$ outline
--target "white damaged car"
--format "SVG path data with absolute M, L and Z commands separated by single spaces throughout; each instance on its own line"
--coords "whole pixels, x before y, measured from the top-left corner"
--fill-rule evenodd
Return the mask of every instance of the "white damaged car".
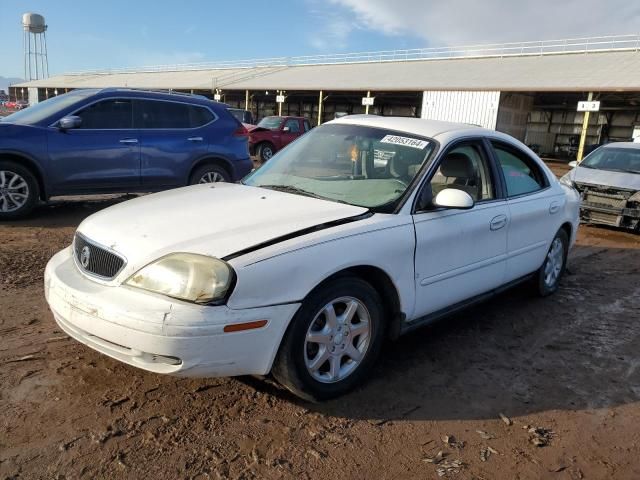
M 562 185 L 533 152 L 512 137 L 473 126 L 406 118 L 350 116 L 324 124 L 300 138 L 239 184 L 203 184 L 134 199 L 96 213 L 81 223 L 71 246 L 52 257 L 45 271 L 45 294 L 58 325 L 73 338 L 113 358 L 153 372 L 189 376 L 224 376 L 271 373 L 278 381 L 300 397 L 319 400 L 341 395 L 365 378 L 380 351 L 384 338 L 393 338 L 527 279 L 541 296 L 556 291 L 579 225 L 579 194 L 572 188 Z

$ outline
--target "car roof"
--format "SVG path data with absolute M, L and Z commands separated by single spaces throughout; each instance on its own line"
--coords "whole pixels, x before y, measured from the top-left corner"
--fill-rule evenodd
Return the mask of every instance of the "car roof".
M 115 93 L 127 96 L 143 96 L 147 98 L 156 98 L 165 100 L 180 101 L 191 103 L 204 104 L 209 104 L 214 103 L 224 105 L 219 102 L 216 102 L 202 95 L 170 91 L 164 91 L 141 89 L 129 88 L 111 87 L 102 89 L 96 91 L 97 94 L 102 95 L 102 94 L 106 95 Z
M 486 129 L 476 125 L 424 119 L 409 117 L 385 117 L 374 115 L 349 115 L 331 121 L 326 123 L 350 124 L 382 128 L 393 130 L 401 131 L 427 137 L 436 137 L 442 134 L 452 132 L 461 133 L 482 134 L 480 133 L 495 135 L 495 131 Z

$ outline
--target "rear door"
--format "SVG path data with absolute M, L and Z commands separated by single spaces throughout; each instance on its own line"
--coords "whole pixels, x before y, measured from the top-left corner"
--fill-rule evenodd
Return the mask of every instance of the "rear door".
M 55 194 L 102 190 L 120 191 L 140 187 L 140 149 L 137 132 L 132 125 L 132 100 L 125 98 L 112 98 L 97 101 L 72 114 L 80 117 L 82 122 L 78 128 L 66 130 L 51 128 L 48 134 L 48 144 L 50 160 L 50 174 Z
M 134 103 L 134 124 L 139 130 L 141 154 L 141 165 L 142 185 L 151 189 L 158 189 L 185 185 L 192 166 L 197 160 L 208 154 L 211 131 L 210 125 L 218 118 L 211 110 L 203 106 L 173 101 L 145 99 L 137 99 Z
M 491 145 L 504 182 L 511 219 L 508 231 L 506 281 L 512 281 L 536 271 L 542 264 L 550 244 L 560 226 L 560 213 L 564 208 L 565 197 L 563 193 L 550 188 L 550 183 L 544 172 L 526 152 L 508 143 L 492 140 Z

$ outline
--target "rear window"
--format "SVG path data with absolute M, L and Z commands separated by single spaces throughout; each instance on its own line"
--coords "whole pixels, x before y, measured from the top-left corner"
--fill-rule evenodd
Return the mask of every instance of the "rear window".
M 492 142 L 497 157 L 504 176 L 507 190 L 507 195 L 510 197 L 532 193 L 542 189 L 547 186 L 544 174 L 531 158 L 522 152 L 518 151 L 513 147 L 496 142 Z

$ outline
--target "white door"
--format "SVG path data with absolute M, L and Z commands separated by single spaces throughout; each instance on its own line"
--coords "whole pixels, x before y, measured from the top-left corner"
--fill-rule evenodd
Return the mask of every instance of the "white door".
M 544 172 L 528 154 L 511 145 L 496 141 L 491 141 L 497 162 L 503 174 L 511 220 L 508 229 L 506 282 L 512 281 L 536 271 L 543 263 L 551 242 L 560 226 L 561 221 L 559 213 L 564 209 L 565 197 L 563 193 L 552 188 Z
M 416 299 L 415 318 L 435 312 L 496 288 L 504 283 L 509 210 L 496 181 L 497 172 L 482 142 L 478 140 L 458 144 L 443 154 L 437 171 L 425 188 L 430 188 L 434 198 L 443 188 L 455 188 L 465 190 L 476 202 L 473 208 L 466 210 L 444 209 L 425 206 L 414 215 L 416 238 L 415 269 L 416 273 Z

